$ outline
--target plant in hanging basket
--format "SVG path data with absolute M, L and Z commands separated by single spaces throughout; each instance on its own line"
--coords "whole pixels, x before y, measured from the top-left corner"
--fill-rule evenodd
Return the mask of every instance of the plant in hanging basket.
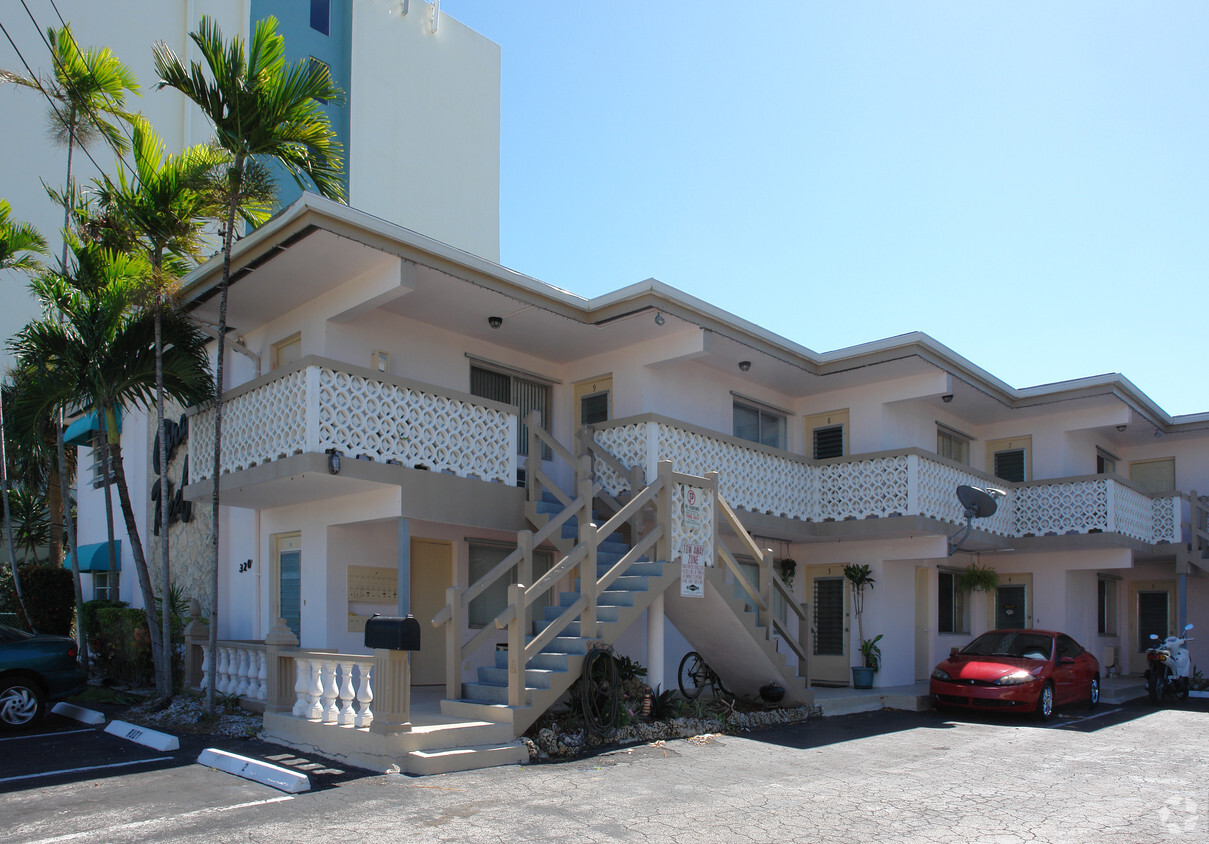
M 785 558 L 774 561 L 779 575 L 787 587 L 792 587 L 796 571 L 797 564 L 795 560 L 790 558 Z
M 978 561 L 974 561 L 962 570 L 959 579 L 959 588 L 964 591 L 992 591 L 998 587 L 1000 580 L 998 573 L 992 568 L 988 566 L 980 565 Z

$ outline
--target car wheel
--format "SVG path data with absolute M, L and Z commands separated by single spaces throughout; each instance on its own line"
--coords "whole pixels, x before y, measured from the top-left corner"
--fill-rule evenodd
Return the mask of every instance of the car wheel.
M 45 695 L 35 682 L 24 678 L 16 678 L 0 682 L 0 725 L 7 729 L 17 729 L 29 726 L 36 722 L 42 717 L 45 707 Z
M 1087 702 L 1087 707 L 1089 710 L 1095 708 L 1099 701 L 1100 695 L 1100 682 L 1098 676 L 1093 676 L 1090 681 Z
M 1039 695 L 1035 714 L 1038 721 L 1047 721 L 1053 715 L 1054 701 L 1054 686 L 1047 681 L 1043 686 Z

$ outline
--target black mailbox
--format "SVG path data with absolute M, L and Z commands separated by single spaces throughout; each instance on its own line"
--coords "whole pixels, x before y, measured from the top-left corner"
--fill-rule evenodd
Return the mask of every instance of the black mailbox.
M 371 649 L 383 649 L 416 651 L 420 650 L 420 624 L 411 614 L 405 617 L 385 617 L 376 613 L 366 621 L 364 635 L 364 647 Z

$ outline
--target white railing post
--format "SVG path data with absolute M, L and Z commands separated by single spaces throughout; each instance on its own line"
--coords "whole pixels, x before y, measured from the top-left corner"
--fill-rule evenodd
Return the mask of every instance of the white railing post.
M 523 626 L 521 620 L 524 614 L 524 587 L 518 584 L 509 584 L 508 589 L 509 606 L 514 609 L 513 617 L 508 626 L 508 706 L 519 707 L 524 705 L 525 689 L 525 646 Z
M 580 524 L 578 541 L 586 548 L 580 564 L 580 592 L 585 604 L 584 609 L 580 617 L 580 637 L 595 639 L 599 634 L 597 619 L 598 581 L 598 526 L 589 520 L 585 517 L 585 523 Z
M 321 452 L 320 396 L 321 371 L 319 366 L 308 366 L 305 370 L 304 376 L 305 394 L 305 444 L 304 451 L 311 453 Z
M 1106 511 L 1106 532 L 1117 532 L 1118 528 L 1117 512 L 1118 508 L 1117 496 L 1118 486 L 1115 481 L 1110 478 L 1106 478 L 1101 481 L 1105 486 Z
M 773 551 L 769 549 L 764 549 L 759 570 L 759 590 L 764 609 L 759 609 L 757 616 L 760 624 L 768 630 L 770 638 L 772 634 L 772 595 Z
M 359 706 L 354 725 L 359 728 L 371 726 L 373 721 L 372 705 L 373 699 L 373 694 L 371 682 L 372 669 L 362 664 L 359 668 L 359 682 L 356 696 Z
M 659 423 L 652 421 L 643 424 L 645 431 L 645 456 L 644 465 L 646 484 L 652 482 L 658 475 L 661 458 L 659 446 Z M 637 489 L 631 492 L 637 493 Z
M 411 731 L 410 708 L 411 677 L 410 670 L 411 651 L 375 649 L 372 672 L 377 711 L 371 715 L 370 732 L 383 735 L 392 735 Z
M 461 675 L 464 616 L 460 589 L 456 586 L 449 586 L 446 590 L 446 600 L 451 612 L 450 617 L 446 622 L 446 695 L 448 699 L 455 700 L 460 698 L 462 686 Z
M 907 510 L 901 515 L 919 515 L 922 509 L 921 494 L 921 463 L 919 455 L 910 453 L 907 457 Z
M 324 723 L 336 723 L 339 711 L 336 705 L 336 700 L 339 696 L 336 681 L 336 663 L 331 660 L 322 660 L 322 719 Z
M 340 704 L 338 722 L 341 726 L 352 725 L 355 719 L 355 714 L 352 703 L 355 697 L 352 680 L 352 664 L 348 662 L 343 662 L 338 665 L 341 673 L 339 696 Z
M 307 661 L 309 666 L 310 676 L 307 691 L 307 709 L 306 716 L 308 720 L 318 721 L 322 719 L 324 713 L 324 709 L 321 699 L 324 691 L 321 677 L 322 665 L 320 660 L 312 658 Z
M 295 694 L 295 701 L 292 711 L 293 716 L 299 718 L 309 718 L 310 705 L 308 694 L 310 690 L 310 661 L 302 656 L 295 656 L 295 662 L 296 680 L 294 688 Z

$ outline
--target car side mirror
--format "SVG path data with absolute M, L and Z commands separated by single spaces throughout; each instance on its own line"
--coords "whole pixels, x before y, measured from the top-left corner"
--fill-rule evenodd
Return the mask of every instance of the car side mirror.
M 950 657 L 954 657 L 958 655 L 959 651 L 959 647 L 953 646 L 950 650 Z

